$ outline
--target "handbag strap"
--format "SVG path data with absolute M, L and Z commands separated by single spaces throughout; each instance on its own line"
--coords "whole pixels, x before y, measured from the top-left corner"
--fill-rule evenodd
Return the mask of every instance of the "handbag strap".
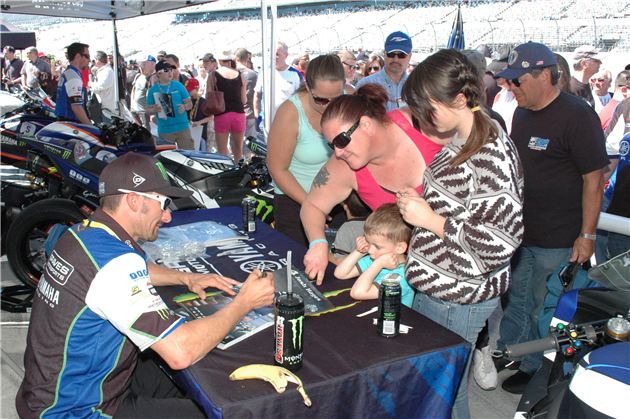
M 208 75 L 206 83 L 206 91 L 216 91 L 217 89 L 217 82 L 216 78 L 215 71 L 211 71 Z

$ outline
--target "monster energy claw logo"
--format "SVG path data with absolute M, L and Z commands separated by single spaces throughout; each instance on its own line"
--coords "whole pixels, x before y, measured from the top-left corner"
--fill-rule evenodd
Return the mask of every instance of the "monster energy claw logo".
M 294 319 L 289 320 L 292 326 L 292 336 L 293 346 L 295 350 L 302 349 L 302 342 L 303 324 L 304 316 Z M 299 344 L 299 349 L 298 347 Z

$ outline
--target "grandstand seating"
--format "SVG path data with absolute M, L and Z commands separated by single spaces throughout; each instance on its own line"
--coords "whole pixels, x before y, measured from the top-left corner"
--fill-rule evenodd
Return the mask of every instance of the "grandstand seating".
M 360 46 L 368 51 L 380 50 L 388 33 L 402 29 L 412 36 L 415 50 L 426 53 L 445 47 L 457 9 L 458 0 L 431 0 L 399 2 L 373 0 L 356 2 L 312 1 L 283 1 L 279 7 L 278 38 L 286 42 L 293 54 L 306 49 L 316 53 L 345 49 L 357 50 Z M 582 44 L 590 44 L 606 49 L 630 51 L 630 6 L 627 0 L 594 1 L 590 0 L 470 0 L 461 6 L 467 45 L 473 48 L 482 43 L 491 45 L 518 44 L 528 40 L 543 42 L 558 51 L 568 51 Z M 159 50 L 174 51 L 187 62 L 191 62 L 206 52 L 245 46 L 259 56 L 261 47 L 261 29 L 258 2 L 253 0 L 239 1 L 232 0 L 187 8 L 177 13 L 171 12 L 117 22 L 119 45 L 127 58 L 136 58 Z M 5 15 L 4 18 L 27 29 L 37 29 L 39 49 L 61 55 L 62 46 L 77 40 L 88 43 L 95 49 L 111 49 L 111 24 L 106 22 L 90 22 L 71 20 L 36 18 L 22 18 L 18 23 L 11 20 L 12 15 Z M 296 7 L 294 3 L 308 3 L 302 7 Z

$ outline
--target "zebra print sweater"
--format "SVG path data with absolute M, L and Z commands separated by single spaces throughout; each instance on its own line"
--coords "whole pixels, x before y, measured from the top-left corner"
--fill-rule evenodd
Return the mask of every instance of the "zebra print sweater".
M 416 228 L 412 237 L 406 267 L 407 280 L 415 289 L 437 299 L 462 304 L 478 303 L 495 297 L 507 291 L 511 281 L 510 259 L 522 240 L 524 229 L 522 218 L 523 190 L 523 171 L 515 146 L 501 127 L 498 139 L 485 145 L 465 162 L 455 167 L 450 167 L 449 162 L 461 149 L 465 140 L 455 139 L 445 146 L 436 156 L 425 172 L 424 187 L 424 198 L 436 213 L 446 218 L 443 239 L 426 229 Z

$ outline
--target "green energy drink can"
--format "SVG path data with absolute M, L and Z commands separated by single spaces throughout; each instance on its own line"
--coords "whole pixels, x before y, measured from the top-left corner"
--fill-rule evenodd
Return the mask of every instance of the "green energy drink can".
M 394 337 L 399 334 L 401 307 L 401 286 L 400 284 L 401 276 L 395 273 L 389 273 L 384 277 L 379 290 L 379 313 L 377 325 L 379 335 L 387 337 Z
M 243 225 L 243 229 L 245 233 L 251 233 L 256 231 L 256 218 L 257 199 L 250 197 L 245 197 L 242 201 Z
M 290 370 L 297 370 L 303 365 L 303 338 L 304 304 L 303 300 L 299 295 L 283 293 L 276 298 L 275 307 L 274 335 L 275 339 L 274 352 L 274 363 Z

